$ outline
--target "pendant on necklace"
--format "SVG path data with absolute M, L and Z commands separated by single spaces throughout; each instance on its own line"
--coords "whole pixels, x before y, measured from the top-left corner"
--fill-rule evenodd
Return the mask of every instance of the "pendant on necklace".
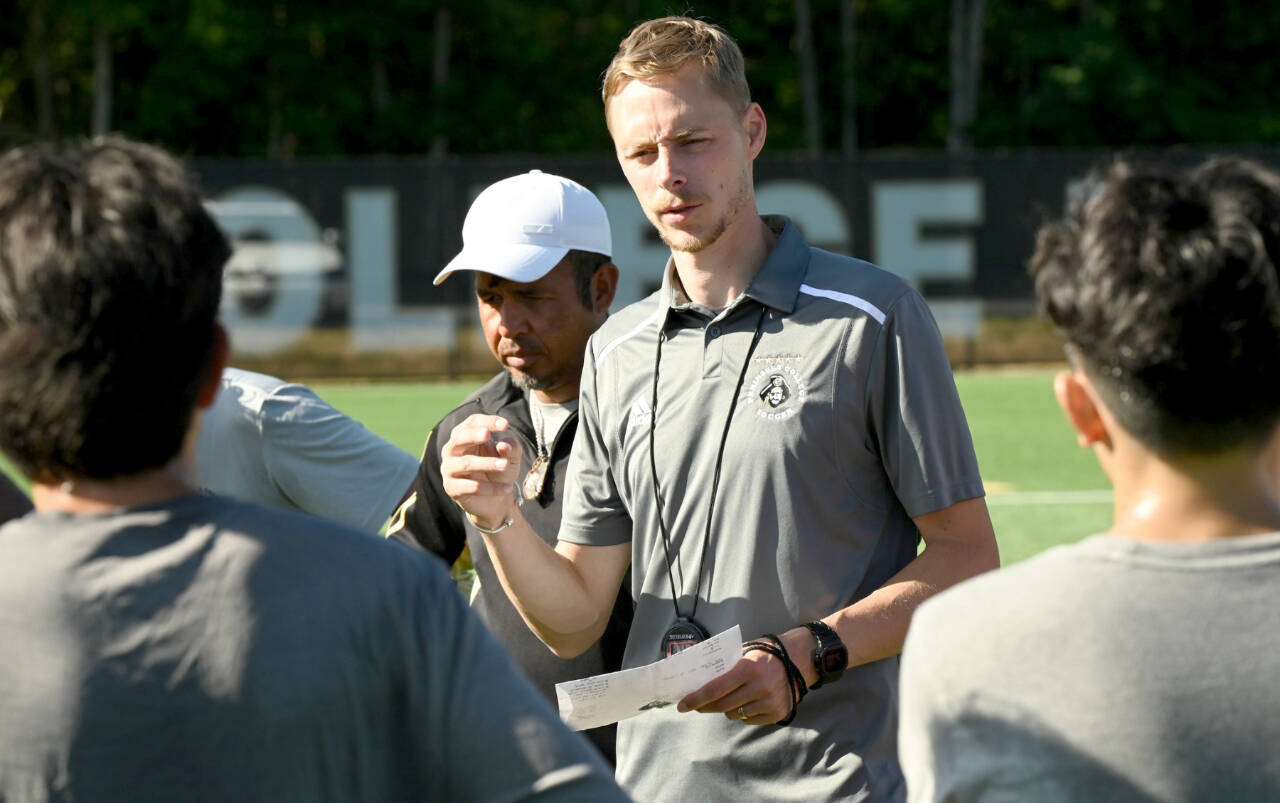
M 530 469 L 523 482 L 522 487 L 523 494 L 525 499 L 536 499 L 540 497 L 543 489 L 546 475 L 549 465 L 549 460 L 546 455 L 539 453 L 533 462 Z

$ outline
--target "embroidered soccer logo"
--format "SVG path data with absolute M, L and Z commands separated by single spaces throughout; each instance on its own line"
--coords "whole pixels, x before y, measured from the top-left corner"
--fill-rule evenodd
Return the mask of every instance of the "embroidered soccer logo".
M 780 421 L 792 417 L 803 404 L 807 395 L 807 387 L 796 368 L 790 365 L 777 362 L 769 362 L 754 375 L 750 386 L 748 398 L 755 400 L 755 413 L 758 418 L 771 421 Z
M 791 392 L 783 376 L 776 373 L 769 376 L 767 384 L 759 393 L 759 398 L 771 408 L 776 409 L 786 402 L 791 396 Z

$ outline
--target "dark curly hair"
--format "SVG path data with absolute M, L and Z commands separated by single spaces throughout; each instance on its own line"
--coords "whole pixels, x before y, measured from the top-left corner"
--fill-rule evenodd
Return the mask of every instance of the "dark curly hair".
M 1065 336 L 1069 356 L 1088 374 L 1119 424 L 1156 453 L 1166 457 L 1190 453 L 1208 454 L 1264 439 L 1280 419 L 1280 176 L 1262 165 L 1239 158 L 1214 158 L 1188 171 L 1118 163 L 1093 178 L 1092 192 L 1062 221 L 1042 227 L 1029 265 L 1041 309 Z
M 179 452 L 201 388 L 211 368 L 224 264 L 231 253 L 225 238 L 204 207 L 193 180 L 178 162 L 157 148 L 115 137 L 64 147 L 42 146 L 12 150 L 0 158 L 0 446 L 20 469 L 39 482 L 128 476 L 165 465 Z

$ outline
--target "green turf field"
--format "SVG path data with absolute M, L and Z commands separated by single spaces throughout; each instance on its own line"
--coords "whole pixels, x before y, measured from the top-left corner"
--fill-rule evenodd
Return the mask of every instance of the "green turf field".
M 1004 564 L 1023 559 L 1055 544 L 1073 541 L 1107 527 L 1111 513 L 1109 488 L 1091 453 L 1079 448 L 1053 399 L 1051 389 L 1052 370 L 964 372 L 957 375 L 957 383 L 970 422 Z M 413 453 L 420 454 L 428 428 L 476 386 L 474 382 L 453 384 L 318 384 L 314 387 L 328 402 L 365 423 L 371 429 Z
M 957 384 L 967 413 L 988 494 L 988 501 L 1004 564 L 1021 560 L 1055 544 L 1073 541 L 1107 527 L 1110 520 L 1110 491 L 1091 453 L 1079 448 L 1051 395 L 1052 370 L 965 372 L 957 374 Z M 315 383 L 314 387 L 329 403 L 366 424 L 371 429 L 414 454 L 420 454 L 428 429 L 478 384 L 472 383 L 362 384 Z
M 988 495 L 988 502 L 1004 564 L 1018 561 L 1057 544 L 1071 542 L 1105 529 L 1112 519 L 1110 487 L 1091 452 L 1081 449 L 1052 396 L 1052 371 L 957 373 L 957 384 L 968 417 Z

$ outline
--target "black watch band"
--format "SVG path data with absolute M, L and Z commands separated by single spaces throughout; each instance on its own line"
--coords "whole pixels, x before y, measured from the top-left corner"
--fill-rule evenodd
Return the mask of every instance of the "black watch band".
M 817 643 L 813 655 L 813 663 L 819 679 L 809 688 L 816 689 L 840 678 L 847 667 L 848 661 L 847 649 L 834 629 L 821 621 L 813 621 L 805 625 L 815 637 Z

